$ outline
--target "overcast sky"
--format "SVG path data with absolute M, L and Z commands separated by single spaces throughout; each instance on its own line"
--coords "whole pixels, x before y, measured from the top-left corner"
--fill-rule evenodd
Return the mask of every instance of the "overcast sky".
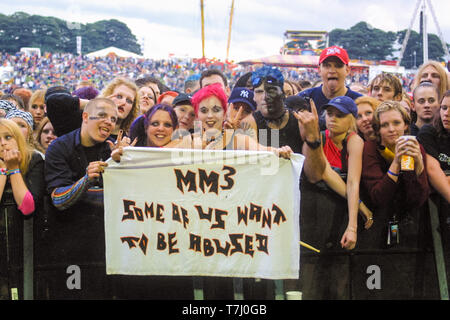
M 278 54 L 283 42 L 283 35 L 286 30 L 307 30 L 330 31 L 335 28 L 347 29 L 361 21 L 365 21 L 374 27 L 387 31 L 396 31 L 407 29 L 411 21 L 417 0 L 239 0 L 235 0 L 229 59 L 236 61 Z M 200 0 L 51 0 L 47 1 L 31 0 L 0 0 L 0 13 L 9 15 L 18 11 L 46 16 L 54 16 L 67 21 L 85 23 L 106 19 L 117 19 L 127 24 L 140 43 L 144 43 L 144 56 L 154 58 L 167 58 L 170 53 L 180 56 L 202 57 Z M 205 8 L 205 55 L 225 60 L 226 56 L 230 12 L 232 0 L 204 0 Z M 450 20 L 448 16 L 450 9 L 450 0 L 431 0 L 441 31 L 446 42 L 450 44 Z M 431 11 L 427 10 L 428 32 L 438 34 Z M 419 19 L 418 14 L 413 25 L 414 30 L 419 31 Z

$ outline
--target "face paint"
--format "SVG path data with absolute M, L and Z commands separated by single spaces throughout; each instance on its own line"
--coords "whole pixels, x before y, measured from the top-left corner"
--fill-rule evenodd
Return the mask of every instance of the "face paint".
M 279 86 L 269 82 L 265 81 L 264 85 L 264 89 L 266 93 L 265 98 L 266 105 L 261 111 L 264 117 L 270 119 L 274 119 L 278 118 L 284 114 L 284 106 L 283 102 L 284 98 L 284 94 L 282 90 Z

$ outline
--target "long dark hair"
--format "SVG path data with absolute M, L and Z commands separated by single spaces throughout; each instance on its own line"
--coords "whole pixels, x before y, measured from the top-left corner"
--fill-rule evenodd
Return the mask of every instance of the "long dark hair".
M 131 124 L 130 131 L 130 138 L 132 142 L 136 138 L 138 139 L 136 145 L 137 146 L 147 146 L 147 136 L 146 132 L 149 125 L 153 116 L 156 112 L 160 110 L 168 112 L 172 122 L 172 126 L 175 130 L 178 126 L 178 119 L 176 113 L 173 108 L 173 107 L 167 104 L 157 104 L 152 107 L 144 114 L 140 116 Z
M 433 121 L 433 125 L 437 132 L 438 139 L 439 138 L 450 138 L 450 133 L 443 127 L 442 120 L 440 116 L 440 111 L 439 114 L 434 117 Z M 447 90 L 443 95 L 442 99 L 440 101 L 440 105 L 441 105 L 445 97 L 450 97 L 450 90 Z

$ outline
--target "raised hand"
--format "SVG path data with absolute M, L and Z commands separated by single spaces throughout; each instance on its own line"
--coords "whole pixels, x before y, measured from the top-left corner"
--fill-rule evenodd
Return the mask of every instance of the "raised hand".
M 123 137 L 123 130 L 120 130 L 117 137 L 116 142 L 116 143 L 111 142 L 113 141 L 107 140 L 106 140 L 112 152 L 113 151 L 121 147 L 133 146 L 137 143 L 137 139 L 136 137 L 132 143 L 129 137 Z
M 311 112 L 304 110 L 293 112 L 294 116 L 295 116 L 299 123 L 300 133 L 303 141 L 308 141 L 313 142 L 320 138 L 320 134 L 319 119 L 316 107 L 314 102 L 311 98 L 310 102 L 311 104 Z
M 137 138 L 135 138 L 133 142 L 130 145 L 128 142 L 124 143 L 121 142 L 116 144 L 115 146 L 113 143 L 114 148 L 112 149 L 111 158 L 115 161 L 120 163 L 121 157 L 123 154 L 123 148 L 129 146 L 135 146 L 137 142 Z M 119 141 L 119 137 L 118 135 L 118 140 L 116 141 Z M 131 139 L 127 138 L 129 142 L 129 140 Z M 111 141 L 110 148 L 112 143 Z
M 16 149 L 12 149 L 14 150 L 4 150 L 3 153 L 3 161 L 7 169 L 10 170 L 19 168 L 20 162 L 22 158 L 21 157 L 20 151 Z
M 240 126 L 241 118 L 243 110 L 244 109 L 243 106 L 241 106 L 238 111 L 232 119 L 226 120 L 224 122 L 224 128 L 226 129 L 230 129 L 237 130 Z

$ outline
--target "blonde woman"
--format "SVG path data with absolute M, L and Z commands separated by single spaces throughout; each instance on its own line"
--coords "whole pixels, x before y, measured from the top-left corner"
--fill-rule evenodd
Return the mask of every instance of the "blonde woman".
M 372 214 L 361 202 L 359 196 L 359 188 L 361 176 L 362 164 L 362 155 L 364 143 L 362 138 L 357 134 L 356 119 L 358 115 L 358 110 L 355 102 L 350 98 L 345 96 L 341 96 L 332 99 L 323 107 L 325 110 L 326 130 L 322 132 L 323 150 L 328 162 L 324 173 L 323 180 L 332 189 L 339 194 L 347 198 L 348 210 L 348 222 L 347 227 L 341 239 L 341 246 L 346 249 L 350 250 L 355 247 L 357 239 L 357 219 L 360 206 L 366 220 L 365 228 L 369 228 L 372 223 Z M 347 177 L 346 182 L 340 177 L 340 173 L 346 173 Z
M 15 271 L 7 273 L 2 270 L 2 274 L 8 274 L 8 277 L 0 277 L 0 299 L 12 299 L 9 288 L 14 287 L 18 289 L 18 298 L 23 300 L 23 258 L 24 220 L 38 210 L 45 192 L 44 173 L 44 159 L 28 145 L 18 125 L 9 119 L 0 119 L 0 209 L 2 213 L 0 217 L 0 224 L 3 230 L 0 234 L 0 249 L 3 253 L 3 257 L 9 257 L 8 261 L 1 263 L 0 269 L 4 266 Z
M 411 117 L 400 103 L 395 101 L 386 101 L 379 105 L 374 114 L 374 128 L 376 139 L 365 142 L 363 156 L 362 185 L 366 189 L 372 203 L 380 208 L 387 208 L 392 212 L 409 210 L 421 206 L 428 198 L 429 188 L 426 171 L 426 152 L 416 139 L 405 139 L 401 137 L 410 133 Z M 402 155 L 412 156 L 415 164 L 413 171 L 405 171 L 400 174 L 401 169 L 400 160 Z M 381 150 L 385 148 L 391 151 L 393 157 L 385 157 Z
M 361 137 L 365 141 L 370 140 L 374 138 L 374 132 L 372 124 L 373 120 L 373 114 L 377 107 L 381 102 L 377 98 L 367 96 L 363 96 L 356 99 L 355 102 L 357 106 L 358 110 L 356 121 L 358 132 Z
M 447 73 L 444 67 L 438 61 L 429 60 L 420 66 L 416 74 L 413 84 L 412 89 L 416 88 L 420 83 L 425 82 L 430 82 L 434 84 L 438 88 L 440 97 L 443 97 L 445 92 L 449 89 L 449 85 L 448 80 Z
M 89 100 L 81 99 L 72 95 L 66 88 L 56 86 L 48 89 L 46 95 L 47 114 L 50 121 L 53 125 L 57 136 L 59 137 L 81 127 L 82 117 L 83 111 Z M 122 131 L 125 135 L 129 135 L 129 129 L 132 123 L 137 117 L 139 110 L 139 98 L 138 89 L 134 82 L 122 77 L 117 77 L 110 82 L 103 90 L 98 97 L 108 98 L 114 102 L 117 107 L 118 115 L 118 121 L 109 139 L 116 141 L 119 131 Z
M 112 137 L 116 137 L 121 129 L 127 136 L 129 134 L 129 130 L 132 123 L 137 117 L 139 112 L 139 98 L 138 89 L 135 83 L 125 78 L 117 77 L 110 82 L 102 91 L 99 96 L 111 99 L 116 104 L 118 113 L 118 120 L 114 132 L 112 132 Z
M 34 91 L 30 98 L 29 103 L 28 109 L 27 111 L 31 113 L 33 117 L 34 124 L 35 125 L 31 127 L 37 128 L 41 120 L 45 117 L 46 111 L 45 101 L 44 99 L 46 90 L 41 89 Z
M 16 110 L 12 110 L 6 114 L 5 118 L 14 121 L 19 127 L 28 145 L 32 148 L 34 148 L 35 144 L 34 145 L 33 124 L 34 126 L 33 119 L 31 113 L 23 111 L 19 109 L 14 109 Z

